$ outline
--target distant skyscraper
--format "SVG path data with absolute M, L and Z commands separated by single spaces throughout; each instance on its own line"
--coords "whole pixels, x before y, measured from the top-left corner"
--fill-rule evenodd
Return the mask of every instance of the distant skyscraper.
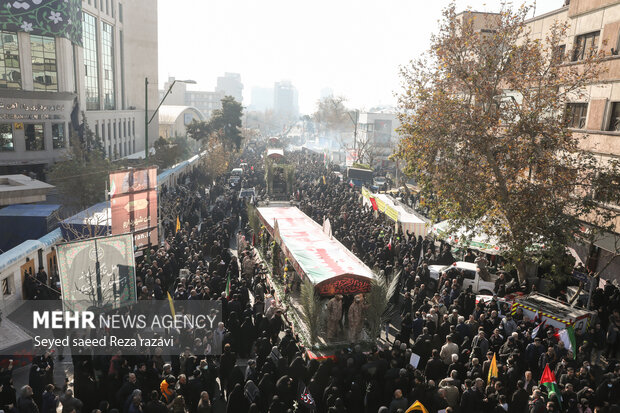
M 226 72 L 223 77 L 217 77 L 217 85 L 214 91 L 222 93 L 227 96 L 233 96 L 237 102 L 242 103 L 243 99 L 243 85 L 241 82 L 241 78 L 240 74 L 236 73 L 230 73 Z
M 290 81 L 283 81 L 274 83 L 274 112 L 282 117 L 293 118 L 297 118 L 299 114 L 298 98 L 298 94 L 297 90 Z
M 273 108 L 274 102 L 274 88 L 258 87 L 253 87 L 251 94 L 251 104 L 249 109 L 255 111 L 265 111 Z

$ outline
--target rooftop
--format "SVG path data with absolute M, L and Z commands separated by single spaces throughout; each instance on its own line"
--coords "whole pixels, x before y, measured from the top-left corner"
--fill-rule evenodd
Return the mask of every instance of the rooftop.
M 27 176 L 19 174 L 20 175 L 4 175 L 0 176 L 0 206 L 17 204 L 41 202 L 46 200 L 46 196 L 50 189 L 54 188 L 54 186 Z

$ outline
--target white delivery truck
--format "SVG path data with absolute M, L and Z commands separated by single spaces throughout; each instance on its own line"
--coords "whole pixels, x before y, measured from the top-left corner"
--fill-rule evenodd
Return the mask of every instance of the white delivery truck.
M 568 304 L 539 293 L 532 293 L 527 296 L 516 298 L 511 307 L 511 313 L 515 314 L 520 307 L 524 313 L 529 319 L 533 320 L 537 318 L 539 322 L 544 320 L 546 325 L 550 325 L 559 329 L 564 329 L 568 326 L 572 326 L 576 332 L 578 331 L 585 333 L 590 323 L 594 318 L 596 313 L 593 311 L 588 311 L 571 307 Z

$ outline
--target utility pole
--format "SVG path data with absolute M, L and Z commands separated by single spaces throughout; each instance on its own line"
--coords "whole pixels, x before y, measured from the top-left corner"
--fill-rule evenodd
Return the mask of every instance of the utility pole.
M 148 79 L 149 78 L 145 77 L 145 160 L 147 167 L 148 165 L 148 158 L 149 154 L 148 141 L 148 128 L 149 124 L 148 115 Z

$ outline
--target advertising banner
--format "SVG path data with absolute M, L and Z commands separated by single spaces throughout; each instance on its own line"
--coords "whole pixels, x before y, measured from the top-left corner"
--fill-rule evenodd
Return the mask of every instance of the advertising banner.
M 133 241 L 131 234 L 124 235 L 95 238 L 69 243 L 57 245 L 57 256 L 63 301 L 69 310 L 82 310 L 90 307 L 99 308 L 117 308 L 136 302 L 136 284 Z M 79 308 L 74 308 L 70 303 L 75 303 Z
M 385 144 L 389 143 L 392 131 L 392 120 L 375 120 L 374 125 L 374 144 Z
M 150 243 L 154 245 L 158 244 L 157 217 L 157 169 L 154 167 L 149 169 L 118 171 L 110 174 L 110 200 L 112 219 L 112 234 L 134 233 L 134 244 L 137 248 L 146 247 Z
M 385 208 L 385 213 L 387 217 L 396 222 L 397 220 L 398 222 L 398 215 L 399 217 L 398 211 L 388 205 L 386 205 Z

